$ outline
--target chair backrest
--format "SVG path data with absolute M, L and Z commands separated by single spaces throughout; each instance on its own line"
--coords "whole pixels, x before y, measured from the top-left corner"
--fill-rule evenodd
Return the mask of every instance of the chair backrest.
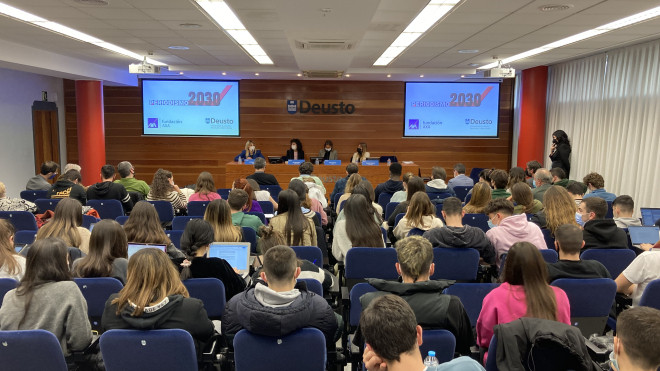
M 541 253 L 544 259 L 547 263 L 556 263 L 558 260 L 558 253 L 553 249 L 545 249 L 543 250 L 539 250 Z
M 656 279 L 647 284 L 641 297 L 639 303 L 640 306 L 647 306 L 655 308 L 660 310 L 660 279 Z
M 183 232 L 183 230 L 165 230 L 165 233 L 177 249 L 181 249 L 181 239 Z
M 262 224 L 266 225 L 266 221 L 265 214 L 262 212 L 251 211 L 243 213 L 256 216 L 261 220 Z
M 459 200 L 463 201 L 469 192 L 473 187 L 474 186 L 456 186 L 452 189 L 456 192 L 456 197 L 460 199 Z
M 459 297 L 470 319 L 472 327 L 476 327 L 477 320 L 481 311 L 483 300 L 487 294 L 500 285 L 497 283 L 457 283 L 444 289 L 443 293 Z
M 217 193 L 222 197 L 220 198 L 227 200 L 230 192 L 231 190 L 231 188 L 219 188 L 218 190 L 217 188 Z
M 2 304 L 3 300 L 6 293 L 11 290 L 16 288 L 19 282 L 11 278 L 0 278 L 0 307 Z
M 25 190 L 20 192 L 20 198 L 28 201 L 33 202 L 37 199 L 45 199 L 47 196 L 47 192 L 49 191 L 43 190 Z
M 554 245 L 555 239 L 552 235 L 551 231 L 549 229 L 543 228 L 541 230 L 543 234 L 544 239 L 546 243 L 546 247 L 549 249 L 553 250 L 555 249 Z
M 193 219 L 200 219 L 204 217 L 202 216 L 175 216 L 172 221 L 172 230 L 185 230 L 185 228 L 188 222 Z
M 188 216 L 198 216 L 203 217 L 205 213 L 205 211 L 210 201 L 190 201 L 187 205 L 187 212 Z
M 25 211 L 0 211 L 0 218 L 4 219 L 8 219 L 13 225 L 16 231 L 27 230 L 33 231 L 37 231 L 38 229 L 35 217 L 31 212 Z
M 54 211 L 57 204 L 61 199 L 53 199 L 39 198 L 34 201 L 34 202 L 37 206 L 39 210 L 39 213 L 44 213 L 48 210 Z
M 124 287 L 118 279 L 107 277 L 97 277 L 95 278 L 74 278 L 74 282 L 76 283 L 87 302 L 88 316 L 94 329 L 100 329 L 100 322 L 105 306 L 106 301 L 112 294 L 117 293 Z
M 533 216 L 535 215 L 531 213 L 525 213 L 526 217 L 528 221 L 531 221 Z
M 363 308 L 359 299 L 363 295 L 370 292 L 374 292 L 379 291 L 369 284 L 364 282 L 354 285 L 350 290 L 349 295 L 350 305 L 348 313 L 349 318 L 348 319 L 349 326 L 353 329 L 357 328 L 360 318 L 361 313 Z
M 98 200 L 100 199 L 87 200 L 87 206 L 91 206 L 93 208 L 98 212 L 101 219 L 115 219 L 119 216 L 123 216 L 124 212 L 122 204 L 119 200 L 114 199 Z
M 636 255 L 634 251 L 627 249 L 588 249 L 581 253 L 580 258 L 584 260 L 595 260 L 600 262 L 606 267 L 613 279 L 616 279 L 630 264 L 635 259 Z
M 111 371 L 133 371 L 154 369 L 156 364 L 159 370 L 173 371 L 182 370 L 197 370 L 198 366 L 196 353 L 193 338 L 187 331 L 180 329 L 162 329 L 145 331 L 137 330 L 109 330 L 101 335 L 99 343 L 106 370 Z
M 258 201 L 259 204 L 264 214 L 274 214 L 274 208 L 273 204 L 269 201 Z
M 334 207 L 335 209 L 338 203 L 339 198 L 345 193 L 342 192 L 340 193 L 336 193 L 332 201 Z
M 389 219 L 390 216 L 394 211 L 396 207 L 397 205 L 398 207 L 399 202 L 390 202 L 386 205 L 385 210 L 385 220 Z
M 597 278 L 595 279 L 558 279 L 552 282 L 550 285 L 558 287 L 565 291 L 570 303 L 571 319 L 571 323 L 579 328 L 583 335 L 588 338 L 591 334 L 596 333 L 602 335 L 611 309 L 615 299 L 616 291 L 616 284 L 612 279 L 604 278 Z
M 400 213 L 395 216 L 395 222 L 393 227 L 396 227 L 400 221 L 405 215 L 405 213 Z
M 354 247 L 348 250 L 345 260 L 345 277 L 353 279 L 375 278 L 388 279 L 398 279 L 398 274 L 396 271 L 395 264 L 397 260 L 396 250 L 391 248 L 363 247 Z
M 465 197 L 464 202 L 466 204 L 470 202 L 472 195 L 472 193 L 468 193 Z
M 278 203 L 278 198 L 279 194 L 282 190 L 281 186 L 275 185 L 262 185 L 259 187 L 263 190 L 267 190 L 276 203 L 277 201 Z
M 341 201 L 339 208 L 340 213 L 342 211 L 347 200 L 342 200 L 344 201 Z
M 236 371 L 242 371 L 261 370 L 265 369 L 274 370 L 305 371 L 309 370 L 318 371 L 325 371 L 326 359 L 326 350 L 325 337 L 320 330 L 313 328 L 304 328 L 282 337 L 271 337 L 253 334 L 246 330 L 239 331 L 233 339 L 235 367 Z
M 425 232 L 424 230 L 417 228 L 413 228 L 408 232 L 407 236 L 422 236 Z
M 451 197 L 451 194 L 447 192 L 440 193 L 434 192 L 429 192 L 426 194 L 430 197 L 429 198 L 431 201 L 436 200 L 443 200 L 449 197 Z
M 290 246 L 295 252 L 298 258 L 310 261 L 316 265 L 321 268 L 323 267 L 323 254 L 320 248 L 316 246 Z
M 442 220 L 444 224 L 444 217 L 442 216 L 442 212 L 444 203 L 438 203 L 434 204 L 436 211 L 436 216 Z
M 462 220 L 464 225 L 468 225 L 479 228 L 486 232 L 489 230 L 488 221 L 488 216 L 485 214 L 465 214 Z
M 497 339 L 498 338 L 494 335 L 493 335 L 490 342 L 488 349 L 488 357 L 486 361 L 486 368 L 485 366 L 486 371 L 499 371 L 496 361 Z
M 420 348 L 421 355 L 423 360 L 428 355 L 428 351 L 434 350 L 439 363 L 441 364 L 452 360 L 454 356 L 456 341 L 455 336 L 450 331 L 442 329 L 436 329 L 434 330 L 423 330 L 423 334 L 422 336 L 423 342 Z
M 37 330 L 0 331 L 0 364 L 4 370 L 42 370 L 63 371 L 67 371 L 67 365 L 59 342 L 55 335 L 47 330 Z
M 121 225 L 123 226 L 129 218 L 129 216 L 120 216 L 115 219 L 116 223 L 117 222 Z
M 308 291 L 314 293 L 319 296 L 323 297 L 324 294 L 322 284 L 318 280 L 310 278 L 300 278 L 296 280 L 299 281 L 305 282 Z
M 14 243 L 17 244 L 31 244 L 35 241 L 37 231 L 34 231 L 26 230 L 24 231 L 17 231 L 14 236 Z
M 190 297 L 198 299 L 202 301 L 205 309 L 209 318 L 219 320 L 224 313 L 226 302 L 225 288 L 223 282 L 216 278 L 192 278 L 182 281 L 189 293 Z
M 153 201 L 147 201 L 155 207 L 159 217 L 161 223 L 166 223 L 172 221 L 174 217 L 174 210 L 172 205 L 170 202 L 162 200 L 157 200 Z
M 393 195 L 394 194 L 384 193 L 384 192 L 379 195 L 377 202 L 382 208 L 384 210 L 386 209 L 387 205 L 390 201 Z
M 431 277 L 432 280 L 439 279 L 443 279 L 463 281 L 472 281 L 476 280 L 479 266 L 479 261 L 480 257 L 479 253 L 476 249 L 468 248 L 433 248 L 433 261 L 435 265 L 435 269 L 434 273 Z
M 257 236 L 255 230 L 250 227 L 243 226 L 242 229 L 242 241 L 245 242 L 249 242 L 251 246 L 251 253 L 257 254 Z
M 474 167 L 476 168 L 472 168 L 469 176 L 474 182 L 474 184 L 477 184 L 479 181 L 479 175 L 482 170 L 484 170 L 484 168 L 478 168 Z
M 608 209 L 605 216 L 606 219 L 612 219 L 613 217 L 613 207 L 612 205 L 613 201 L 606 201 L 607 203 Z
M 83 228 L 90 229 L 91 225 L 95 223 L 97 223 L 102 219 L 99 219 L 90 215 L 83 214 L 82 226 Z

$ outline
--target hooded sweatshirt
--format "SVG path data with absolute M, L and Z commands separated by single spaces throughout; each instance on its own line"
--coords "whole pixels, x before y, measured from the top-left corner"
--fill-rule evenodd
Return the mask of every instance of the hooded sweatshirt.
M 480 228 L 467 225 L 460 227 L 456 227 L 448 226 L 440 228 L 434 228 L 424 233 L 423 237 L 429 240 L 434 247 L 449 248 L 473 248 L 479 251 L 480 256 L 486 262 L 491 264 L 495 262 L 495 253 L 494 248 L 484 232 Z
M 614 220 L 618 228 L 627 228 L 630 226 L 642 226 L 642 225 L 641 221 L 637 218 L 629 217 L 616 217 L 612 220 Z
M 628 238 L 626 232 L 617 226 L 614 220 L 610 219 L 598 219 L 587 221 L 584 226 L 583 237 L 585 244 L 583 250 L 591 248 L 606 248 L 604 249 L 621 248 L 623 249 L 628 248 Z
M 381 193 L 394 194 L 395 192 L 403 190 L 403 182 L 399 180 L 394 180 L 390 179 L 385 182 L 380 184 L 374 189 L 375 195 L 374 201 L 377 201 Z
M 548 249 L 541 229 L 534 223 L 528 222 L 525 214 L 520 214 L 507 217 L 502 220 L 498 226 L 492 228 L 486 232 L 486 235 L 494 247 L 497 255 L 496 261 L 499 268 L 500 265 L 500 258 L 502 254 L 507 253 L 511 246 L 517 242 L 529 242 L 535 245 L 539 250 L 544 249 Z
M 86 193 L 83 187 L 78 184 L 76 184 L 69 180 L 62 179 L 57 181 L 53 185 L 48 191 L 48 197 L 52 199 L 60 199 L 68 197 L 78 200 L 83 206 L 86 205 Z
M 133 202 L 124 186 L 120 184 L 109 181 L 97 183 L 87 188 L 86 196 L 88 200 L 98 199 L 99 200 L 105 200 L 114 199 L 120 201 L 125 212 L 130 212 L 133 207 Z
M 117 316 L 117 304 L 112 304 L 113 299 L 117 298 L 118 294 L 112 294 L 106 302 L 104 312 L 102 316 L 102 327 L 104 331 L 114 329 L 134 329 L 141 330 L 164 329 L 182 329 L 188 331 L 194 339 L 196 349 L 200 350 L 214 333 L 214 327 L 205 310 L 201 300 L 192 298 L 185 298 L 181 295 L 171 295 L 165 298 L 160 302 L 152 306 L 145 307 L 143 313 L 139 316 L 131 315 L 134 309 L 133 305 L 126 305 Z
M 454 196 L 456 196 L 455 191 L 451 188 L 448 187 L 444 180 L 440 179 L 434 179 L 426 183 L 426 193 L 439 193 L 443 194 L 444 198 Z

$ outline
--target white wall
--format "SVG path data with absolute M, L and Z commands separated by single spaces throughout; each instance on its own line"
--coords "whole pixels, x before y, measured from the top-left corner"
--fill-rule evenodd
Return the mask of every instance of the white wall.
M 58 78 L 0 68 L 0 181 L 4 182 L 7 188 L 7 195 L 11 197 L 19 197 L 19 192 L 25 189 L 25 185 L 29 177 L 34 176 L 34 152 L 32 118 L 31 108 L 34 101 L 42 98 L 42 91 L 48 91 L 48 100 L 57 103 L 58 111 L 61 163 L 66 164 L 66 153 L 65 142 L 63 80 Z

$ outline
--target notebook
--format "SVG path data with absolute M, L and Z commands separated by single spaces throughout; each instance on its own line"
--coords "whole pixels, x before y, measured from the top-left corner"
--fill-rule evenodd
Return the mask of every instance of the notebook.
M 654 244 L 660 240 L 660 228 L 653 226 L 630 226 L 628 229 L 631 241 L 633 245 L 638 245 L 643 243 Z
M 249 273 L 250 247 L 250 242 L 213 242 L 210 246 L 208 257 L 213 257 L 225 259 L 230 264 L 232 268 L 236 268 L 240 274 Z
M 128 245 L 128 257 L 130 260 L 130 257 L 138 251 L 144 248 L 156 248 L 161 250 L 165 252 L 167 252 L 167 246 L 164 244 L 148 244 L 129 242 Z
M 656 221 L 660 219 L 660 208 L 640 208 L 640 210 L 642 217 L 642 221 L 644 226 L 652 226 L 654 225 Z

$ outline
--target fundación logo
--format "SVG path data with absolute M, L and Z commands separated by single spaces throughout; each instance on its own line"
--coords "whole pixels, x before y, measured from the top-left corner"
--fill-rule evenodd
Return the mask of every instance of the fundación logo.
M 158 122 L 158 118 L 148 118 L 148 128 L 157 128 L 159 127 Z
M 408 129 L 411 130 L 418 130 L 419 128 L 419 119 L 409 119 Z

